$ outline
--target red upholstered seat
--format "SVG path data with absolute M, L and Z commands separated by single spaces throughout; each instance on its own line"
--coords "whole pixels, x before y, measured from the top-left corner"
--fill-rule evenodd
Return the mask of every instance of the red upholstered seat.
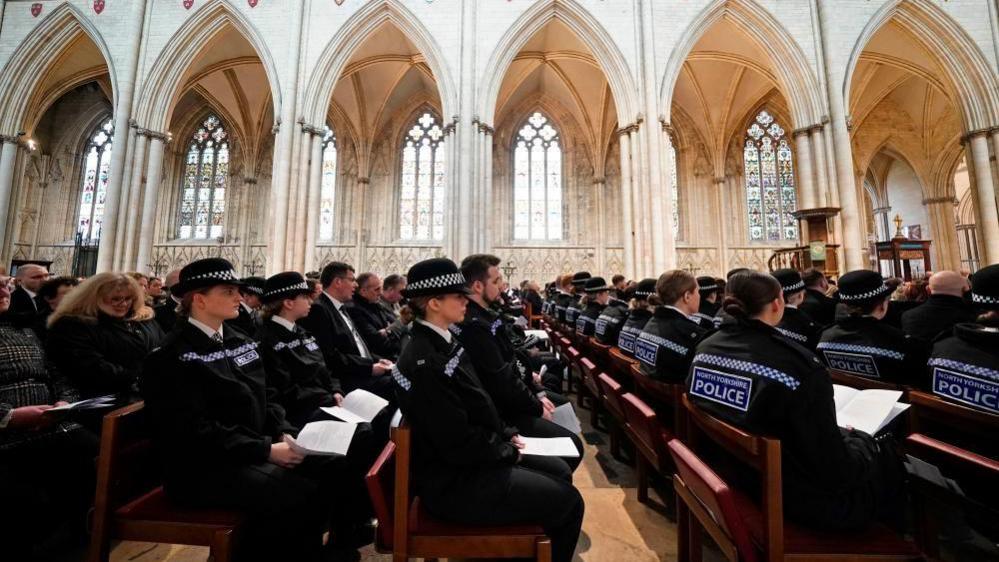
M 525 525 L 517 526 L 475 526 L 441 521 L 425 510 L 418 496 L 412 503 L 409 514 L 409 526 L 410 534 L 416 536 L 422 535 L 443 536 L 508 535 L 543 535 L 544 531 L 541 527 Z
M 118 508 L 115 512 L 115 516 L 120 519 L 133 521 L 148 520 L 154 520 L 161 523 L 173 523 L 196 524 L 200 526 L 207 526 L 216 525 L 222 527 L 230 527 L 235 526 L 244 518 L 241 514 L 229 511 L 213 509 L 187 508 L 173 503 L 167 496 L 162 485 Z

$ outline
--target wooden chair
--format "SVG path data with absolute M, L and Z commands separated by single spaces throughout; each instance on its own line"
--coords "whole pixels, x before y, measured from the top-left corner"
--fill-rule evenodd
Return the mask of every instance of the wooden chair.
M 524 303 L 524 316 L 528 321 L 528 326 L 532 328 L 537 328 L 542 318 L 541 314 L 536 314 L 531 303 L 525 300 Z
M 685 503 L 682 510 L 687 528 L 677 532 L 681 550 L 688 560 L 700 560 L 700 533 L 705 530 L 718 541 L 729 560 L 803 561 L 810 560 L 874 561 L 883 560 L 920 560 L 920 556 L 914 545 L 903 540 L 886 527 L 877 523 L 862 531 L 830 532 L 805 529 L 784 520 L 781 473 L 781 442 L 777 439 L 753 435 L 715 418 L 691 403 L 685 394 L 682 399 L 688 417 L 688 433 L 689 455 L 674 444 L 669 447 L 681 478 L 673 480 L 679 500 Z M 712 470 L 705 471 L 706 462 L 692 462 L 701 439 L 712 442 L 734 456 L 737 461 L 759 474 L 760 501 L 727 484 Z
M 644 503 L 648 502 L 648 492 L 651 470 L 668 478 L 673 475 L 673 465 L 665 445 L 674 438 L 672 432 L 661 424 L 655 411 L 634 394 L 626 393 L 622 396 L 621 401 L 627 422 L 626 431 L 636 448 L 636 463 L 638 479 L 638 501 Z
M 565 348 L 564 360 L 568 363 L 567 390 L 569 393 L 576 392 L 580 392 L 582 387 L 582 377 L 580 365 L 581 353 L 566 340 L 564 338 L 562 343 Z
M 622 400 L 625 392 L 623 388 L 616 380 L 606 373 L 600 373 L 597 377 L 597 381 L 601 388 L 605 408 L 610 415 L 610 448 L 612 457 L 620 461 L 624 459 L 621 454 L 621 442 L 627 421 Z
M 685 425 L 686 417 L 682 403 L 681 398 L 685 390 L 685 385 L 680 383 L 666 383 L 655 380 L 642 373 L 640 364 L 635 363 L 630 366 L 632 378 L 635 384 L 635 392 L 648 403 L 652 404 L 654 409 L 660 414 L 661 419 L 672 431 L 678 438 L 683 439 L 685 435 Z M 667 410 L 670 417 L 666 417 Z
M 403 424 L 392 429 L 392 440 L 387 444 L 366 475 L 366 484 L 378 523 L 375 547 L 381 552 L 392 553 L 394 562 L 399 562 L 414 558 L 533 558 L 541 562 L 551 562 L 551 541 L 538 526 L 510 526 L 488 527 L 442 522 L 429 515 L 421 505 L 419 497 L 411 497 L 410 488 L 411 429 Z
M 612 375 L 616 375 L 616 378 L 626 389 L 633 390 L 635 385 L 632 372 L 632 366 L 638 364 L 637 360 L 628 356 L 616 346 L 609 349 L 608 356 L 610 366 L 609 371 Z
M 999 415 L 967 407 L 921 391 L 911 391 L 909 395 L 910 404 L 910 422 L 913 433 L 906 438 L 905 449 L 907 453 L 936 466 L 945 477 L 953 479 L 962 489 L 963 495 L 917 477 L 910 479 L 916 524 L 916 538 L 922 550 L 930 557 L 939 557 L 938 531 L 939 526 L 937 505 L 945 504 L 972 515 L 974 520 L 999 522 L 999 447 L 995 437 L 999 429 Z
M 897 390 L 905 391 L 907 389 L 903 386 L 874 379 L 860 376 L 834 369 L 828 369 L 832 383 L 859 389 L 863 390 L 870 389 Z
M 580 357 L 579 362 L 579 368 L 582 384 L 579 396 L 580 407 L 583 407 L 583 399 L 588 396 L 590 400 L 591 425 L 597 430 L 599 427 L 599 415 L 602 410 L 602 392 L 596 378 L 599 373 L 596 366 L 589 357 Z M 585 392 L 581 391 L 585 388 Z
M 589 337 L 589 346 L 591 351 L 591 355 L 594 361 L 601 370 L 606 372 L 610 370 L 609 359 L 608 355 L 612 346 L 601 343 L 596 337 Z
M 111 412 L 104 417 L 99 455 L 94 519 L 88 558 L 92 562 L 108 561 L 111 539 L 208 546 L 215 562 L 229 562 L 233 555 L 234 538 L 243 519 L 240 513 L 222 510 L 192 509 L 174 505 L 167 497 L 160 483 L 155 456 L 146 429 L 143 401 Z

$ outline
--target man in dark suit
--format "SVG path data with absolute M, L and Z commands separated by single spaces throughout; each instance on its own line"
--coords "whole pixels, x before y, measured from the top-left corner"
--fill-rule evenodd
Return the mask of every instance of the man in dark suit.
M 41 287 L 49 277 L 49 272 L 45 267 L 35 264 L 26 264 L 18 267 L 15 276 L 18 286 L 12 293 L 8 314 L 12 317 L 32 318 L 46 307 L 45 303 L 38 298 L 37 294 Z
M 381 294 L 378 300 L 381 306 L 398 318 L 403 307 L 402 302 L 403 298 L 402 293 L 406 288 L 407 284 L 407 280 L 405 276 L 398 274 L 390 274 L 384 279 Z
M 805 299 L 798 308 L 804 312 L 818 324 L 823 327 L 831 325 L 836 320 L 836 299 L 826 296 L 829 284 L 823 272 L 813 267 L 803 272 L 801 276 L 805 284 Z
M 167 273 L 164 279 L 164 286 L 168 289 L 169 294 L 164 302 L 155 306 L 154 311 L 155 319 L 165 333 L 171 332 L 176 324 L 177 316 L 177 308 L 181 301 L 182 295 L 177 293 L 176 288 L 180 274 L 180 269 L 176 269 Z
M 345 308 L 369 350 L 380 356 L 394 360 L 401 350 L 401 339 L 399 333 L 391 329 L 393 324 L 398 320 L 395 314 L 386 309 L 379 301 L 382 289 L 382 283 L 378 276 L 370 272 L 366 272 L 357 277 L 358 288 L 353 297 L 353 302 Z
M 320 347 L 327 366 L 341 381 L 344 391 L 348 393 L 354 389 L 361 388 L 374 393 L 390 401 L 394 401 L 393 381 L 390 372 L 393 364 L 371 352 L 344 307 L 352 298 L 357 286 L 353 266 L 340 262 L 332 262 L 323 269 L 320 280 L 324 290 L 313 304 L 307 317 L 299 322 L 312 333 Z
M 939 334 L 946 331 L 948 335 L 955 324 L 975 322 L 976 316 L 975 310 L 965 301 L 964 294 L 971 289 L 968 280 L 954 271 L 940 271 L 930 277 L 928 287 L 930 295 L 925 302 L 914 308 L 904 312 L 901 316 L 901 325 L 904 332 L 910 336 L 930 342 Z

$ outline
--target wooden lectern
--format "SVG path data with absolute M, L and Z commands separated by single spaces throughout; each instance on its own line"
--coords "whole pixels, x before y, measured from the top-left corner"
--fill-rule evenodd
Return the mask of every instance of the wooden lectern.
M 901 234 L 901 219 L 898 215 L 894 220 L 897 228 L 896 235 L 889 241 L 876 243 L 877 262 L 879 272 L 886 277 L 899 277 L 906 281 L 925 278 L 932 269 L 930 249 L 931 241 L 908 239 Z

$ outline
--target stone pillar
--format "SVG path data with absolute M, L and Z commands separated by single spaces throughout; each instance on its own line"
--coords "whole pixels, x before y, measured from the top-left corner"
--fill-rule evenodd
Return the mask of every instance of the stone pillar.
M 299 142 L 299 162 L 296 172 L 287 227 L 287 235 L 290 239 L 288 246 L 291 254 L 290 261 L 285 267 L 291 270 L 299 270 L 304 267 L 304 257 L 307 233 L 302 230 L 307 224 L 308 209 L 306 208 L 311 177 L 310 159 L 312 155 L 312 137 L 322 135 L 322 128 L 302 124 Z
M 357 221 L 356 241 L 357 263 L 353 264 L 357 271 L 366 271 L 366 246 L 368 242 L 368 236 L 363 219 Z M 358 216 L 363 217 L 367 209 L 367 203 L 368 193 L 370 189 L 370 177 L 359 176 L 356 181 L 356 188 L 358 196 L 355 202 Z M 458 258 L 458 262 L 462 258 Z
M 150 131 L 146 133 L 149 138 L 149 159 L 146 177 L 147 181 L 144 191 L 139 234 L 139 240 L 135 264 L 138 271 L 146 271 L 150 266 L 154 239 L 156 216 L 155 209 L 158 198 L 158 193 L 162 177 L 162 169 L 167 135 Z
M 814 209 L 816 205 L 814 178 L 812 164 L 812 147 L 807 128 L 792 131 L 796 146 L 795 161 L 797 170 L 798 190 L 800 197 L 800 209 Z
M 626 128 L 618 132 L 619 138 L 622 217 L 622 225 L 623 229 L 622 238 L 625 269 L 624 274 L 634 280 L 637 276 L 634 236 L 633 215 L 633 188 L 631 180 L 630 147 L 630 138 Z
M 290 46 L 287 61 L 290 71 L 284 80 L 284 86 L 281 93 L 280 114 L 276 123 L 277 135 L 274 149 L 272 183 L 267 218 L 267 243 L 268 253 L 266 274 L 270 275 L 284 270 L 288 255 L 286 222 L 288 215 L 295 126 L 294 128 L 301 45 L 304 8 L 302 3 L 294 2 L 290 4 L 288 17 L 291 22 Z
M 252 271 L 250 267 L 252 241 L 249 220 L 251 205 L 253 187 L 257 182 L 256 177 L 243 177 L 241 187 L 242 192 L 241 197 L 242 203 L 240 207 L 239 220 L 241 242 L 240 247 L 240 253 L 243 257 L 243 270 L 245 275 L 257 275 L 258 273 L 255 268 Z
M 123 248 L 119 267 L 125 269 L 131 267 L 137 257 L 135 251 L 137 232 L 137 224 L 142 207 L 141 203 L 142 185 L 147 139 L 145 129 L 137 129 L 134 147 L 134 158 L 132 164 L 132 173 L 128 188 L 128 205 L 126 213 L 127 221 L 123 236 Z
M 123 50 L 125 54 L 125 64 L 119 66 L 114 104 L 114 123 L 115 131 L 125 136 L 124 142 L 117 143 L 111 154 L 105 198 L 105 209 L 112 212 L 105 212 L 102 219 L 101 240 L 98 251 L 96 272 L 113 270 L 116 248 L 122 242 L 116 239 L 118 215 L 119 203 L 124 177 L 126 156 L 128 152 L 127 140 L 131 117 L 131 111 L 135 86 L 141 38 L 144 27 L 144 17 L 147 0 L 138 0 L 130 4 L 131 10 L 125 27 L 129 32 L 127 44 Z
M 678 263 L 678 256 L 676 246 L 676 234 L 678 230 L 673 220 L 674 208 L 680 201 L 674 201 L 672 191 L 672 179 L 677 163 L 675 158 L 670 158 L 667 152 L 671 146 L 674 150 L 674 154 L 678 155 L 672 141 L 671 128 L 665 121 L 665 117 L 660 117 L 659 158 L 662 164 L 659 184 L 653 195 L 653 202 L 658 202 L 654 222 L 659 224 L 661 238 L 656 239 L 659 246 L 658 256 L 661 261 L 655 270 L 657 274 L 676 267 Z
M 483 206 L 485 210 L 484 222 L 481 227 L 483 231 L 483 250 L 488 253 L 492 253 L 495 242 L 492 235 L 494 227 L 490 222 L 490 217 L 494 215 L 493 184 L 493 161 L 493 141 L 494 129 L 487 125 L 481 124 L 484 135 L 482 139 L 483 147 L 482 164 L 483 168 L 484 196 Z M 510 213 L 502 216 L 511 217 Z
M 818 207 L 829 207 L 829 201 L 828 193 L 829 189 L 827 169 L 824 127 L 820 125 L 815 125 L 809 131 L 811 142 L 813 149 L 813 161 L 816 180 L 815 189 L 816 193 L 815 204 Z
M 472 180 L 470 187 L 472 202 L 471 208 L 472 220 L 472 251 L 478 253 L 484 252 L 483 244 L 486 212 L 485 208 L 484 181 L 482 158 L 484 132 L 478 116 L 472 118 L 472 157 L 468 163 L 471 168 Z
M 999 214 L 997 216 L 995 187 L 993 183 L 986 131 L 982 130 L 969 133 L 977 196 L 978 223 L 981 235 L 980 244 L 984 251 L 983 259 L 984 265 L 999 263 Z
M 597 270 L 606 273 L 613 273 L 606 270 L 606 215 L 607 211 L 605 202 L 606 192 L 606 188 L 605 178 L 599 177 L 593 179 L 593 193 L 595 205 L 595 211 L 597 219 L 596 256 L 596 260 Z
M 317 134 L 312 136 L 311 159 L 309 171 L 309 184 L 306 208 L 306 227 L 304 263 L 304 271 L 312 271 L 315 267 L 315 250 L 318 237 L 318 227 L 320 211 L 322 181 L 323 149 L 323 135 Z
M 719 251 L 718 262 L 721 268 L 719 273 L 724 273 L 728 271 L 729 267 L 729 230 L 731 226 L 731 221 L 727 220 L 732 214 L 732 206 L 729 195 L 739 188 L 739 176 L 735 175 L 728 175 L 723 177 L 715 178 L 712 183 L 717 186 L 718 194 L 719 232 Z
M 14 232 L 8 240 L 7 233 L 8 226 L 14 222 L 8 220 L 10 203 L 13 189 L 13 182 L 15 163 L 19 144 L 17 136 L 5 135 L 0 137 L 1 144 L 0 149 L 0 217 L 3 221 L 4 226 L 0 228 L 0 266 L 6 269 L 8 265 L 8 257 L 11 253 L 11 249 L 14 237 Z
M 885 207 L 880 207 L 872 209 L 873 215 L 873 219 L 875 223 L 875 229 L 874 227 L 876 241 L 886 241 L 892 239 L 893 233 L 890 229 L 890 213 L 891 209 L 890 205 Z
M 957 271 L 960 267 L 960 252 L 954 215 L 954 209 L 957 203 L 955 197 L 938 197 L 924 200 L 930 222 L 932 239 L 933 243 L 931 247 L 934 254 L 933 265 L 933 270 L 937 271 L 946 269 Z
M 121 196 L 119 200 L 119 207 L 114 212 L 124 218 L 117 222 L 112 269 L 117 270 L 127 269 L 123 261 L 125 241 L 129 202 L 132 195 L 129 183 L 122 183 Z M 128 156 L 130 160 L 123 171 L 123 175 L 132 176 L 132 161 L 134 157 L 137 131 L 134 121 L 130 120 L 126 138 L 124 143 L 119 142 L 120 146 L 133 147 Z M 105 214 L 110 213 L 111 209 L 106 209 Z

